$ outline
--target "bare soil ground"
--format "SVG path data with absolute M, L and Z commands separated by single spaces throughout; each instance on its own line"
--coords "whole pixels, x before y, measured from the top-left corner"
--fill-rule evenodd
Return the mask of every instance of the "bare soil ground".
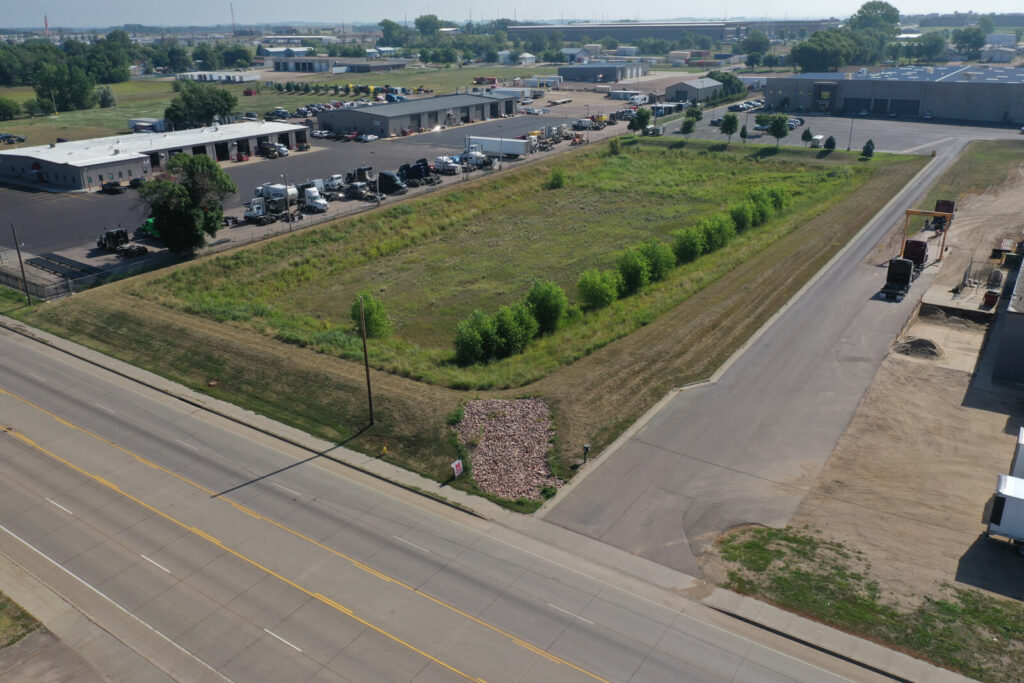
M 1015 599 L 1024 599 L 1024 584 L 1019 580 L 1024 562 L 1008 545 L 981 538 L 983 508 L 995 488 L 996 474 L 1008 471 L 1019 428 L 1024 425 L 1024 395 L 992 385 L 983 376 L 975 377 L 978 361 L 986 341 L 987 326 L 942 313 L 913 321 L 881 366 L 860 407 L 792 522 L 794 528 L 806 527 L 865 554 L 884 595 L 903 607 L 914 607 L 922 598 L 948 595 L 954 585 L 970 586 Z M 1024 173 L 1018 171 L 1005 186 L 961 203 L 947 243 L 951 248 L 932 288 L 947 288 L 959 282 L 972 260 L 984 262 L 997 238 L 1021 235 L 1020 199 L 1024 186 Z

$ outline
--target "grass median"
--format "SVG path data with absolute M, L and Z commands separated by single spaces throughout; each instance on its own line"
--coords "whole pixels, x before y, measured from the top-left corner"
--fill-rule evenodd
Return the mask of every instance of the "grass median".
M 880 155 L 868 164 L 845 152 L 822 156 L 809 150 L 655 140 L 643 141 L 614 158 L 600 145 L 493 178 L 481 178 L 436 194 L 220 256 L 115 283 L 60 302 L 14 312 L 17 317 L 255 411 L 376 456 L 386 440 L 388 460 L 443 481 L 459 452 L 445 421 L 464 399 L 542 395 L 552 408 L 558 437 L 550 459 L 555 475 L 568 478 L 585 441 L 598 451 L 672 387 L 708 376 L 844 244 L 928 159 Z M 520 298 L 534 276 L 554 279 L 573 293 L 576 276 L 588 267 L 609 267 L 619 250 L 649 237 L 662 238 L 763 183 L 783 183 L 795 190 L 790 210 L 735 239 L 728 247 L 673 270 L 664 281 L 596 313 L 587 313 L 508 360 L 463 369 L 451 363 L 453 323 L 475 308 L 489 309 Z M 397 319 L 394 337 L 370 344 L 377 423 L 369 429 L 362 368 L 352 350 L 348 310 L 356 290 L 369 285 Z M 541 187 L 553 166 L 565 169 L 569 181 L 558 191 Z M 474 489 L 470 479 L 452 484 Z

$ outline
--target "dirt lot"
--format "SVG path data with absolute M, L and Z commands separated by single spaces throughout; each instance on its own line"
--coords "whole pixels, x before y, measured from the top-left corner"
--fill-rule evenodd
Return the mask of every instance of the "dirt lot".
M 795 528 L 807 527 L 865 554 L 871 565 L 871 576 L 892 601 L 910 608 L 926 596 L 946 595 L 956 584 L 980 588 L 1002 596 L 1024 599 L 1024 585 L 1019 581 L 1024 562 L 1008 545 L 981 538 L 983 507 L 993 491 L 997 473 L 1008 471 L 1019 427 L 1024 426 L 1024 395 L 992 384 L 983 361 L 987 326 L 940 312 L 914 320 L 901 339 L 915 338 L 933 342 L 936 352 L 931 354 L 923 343 L 894 349 L 883 363 L 856 414 L 792 522 Z M 950 249 L 930 291 L 943 293 L 959 282 L 974 258 L 974 268 L 992 267 L 987 258 L 997 237 L 1012 236 L 1019 240 L 1024 223 L 1019 216 L 1021 193 L 1024 189 L 1024 172 L 1018 171 L 1009 183 L 996 190 L 961 202 L 948 242 Z

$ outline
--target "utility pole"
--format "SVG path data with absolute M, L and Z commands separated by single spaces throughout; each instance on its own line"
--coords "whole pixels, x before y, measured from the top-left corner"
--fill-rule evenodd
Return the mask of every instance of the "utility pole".
M 237 37 L 237 32 L 234 13 L 233 8 L 233 3 L 229 3 L 232 20 L 232 35 Z
M 364 363 L 367 385 L 370 426 L 374 426 L 374 415 L 372 395 L 370 373 L 368 362 L 367 338 L 363 297 L 359 296 L 360 315 L 362 338 L 364 357 Z
M 11 223 L 11 228 L 22 277 L 24 291 L 29 305 L 33 304 L 29 291 L 24 266 L 20 249 L 20 245 L 13 220 Z
M 851 122 L 849 135 L 848 142 L 847 151 L 851 151 L 852 139 L 852 134 L 854 121 L 854 117 L 851 115 Z

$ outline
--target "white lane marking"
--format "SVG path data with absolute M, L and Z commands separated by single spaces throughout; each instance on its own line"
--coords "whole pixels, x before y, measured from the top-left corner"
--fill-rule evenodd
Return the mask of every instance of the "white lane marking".
M 187 655 L 220 678 L 230 683 L 231 679 L 226 677 L 210 665 L 146 622 L 101 591 L 58 562 L 0 523 L 0 529 L 19 541 L 88 588 L 96 594 L 105 599 L 126 614 L 172 645 L 178 650 Z M 173 678 L 174 676 L 170 671 L 163 671 Z M 157 668 L 163 669 L 154 663 Z
M 176 438 L 176 442 L 180 444 L 197 452 L 200 450 L 196 447 L 181 440 L 177 439 Z
M 159 563 L 143 554 L 139 554 L 143 559 L 152 564 L 158 568 L 169 574 L 173 573 L 168 569 Z
M 424 547 L 417 544 L 395 535 L 392 535 L 394 539 L 402 542 L 418 549 L 426 553 L 430 553 L 430 550 Z
M 301 496 L 301 494 L 296 491 L 285 486 L 275 482 L 270 482 L 275 486 L 288 492 L 296 496 Z
M 296 646 L 280 636 L 265 628 L 263 630 L 267 633 L 295 650 L 300 653 L 303 651 L 300 648 Z
M 29 373 L 29 377 L 30 376 L 42 382 L 46 383 L 47 381 L 46 379 L 34 373 Z
M 576 614 L 555 605 L 551 603 L 546 603 L 548 606 L 565 613 L 590 625 L 594 625 L 594 622 L 586 619 Z
M 96 404 L 96 408 L 97 407 L 111 414 L 117 414 L 115 410 L 106 406 L 102 404 Z
M 49 502 L 69 515 L 75 516 L 73 512 L 62 505 L 53 500 L 49 498 L 44 498 Z

